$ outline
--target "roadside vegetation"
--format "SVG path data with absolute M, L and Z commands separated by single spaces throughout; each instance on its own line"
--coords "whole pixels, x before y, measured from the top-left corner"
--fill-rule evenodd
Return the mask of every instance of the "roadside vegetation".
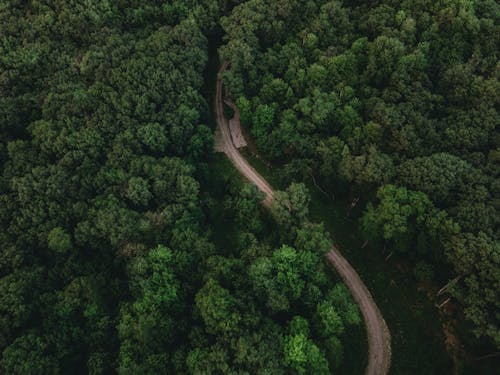
M 352 232 L 335 234 L 340 237 L 355 235 L 366 253 L 377 251 L 395 265 L 404 265 L 403 269 L 427 288 L 431 301 L 439 306 L 445 319 L 446 340 L 458 371 L 463 371 L 464 362 L 493 367 L 500 338 L 499 321 L 500 249 L 498 239 L 499 218 L 498 103 L 498 4 L 492 1 L 452 1 L 441 3 L 428 1 L 394 2 L 323 1 L 317 2 L 288 1 L 269 4 L 260 0 L 249 0 L 237 6 L 221 23 L 226 33 L 224 46 L 220 50 L 221 59 L 231 60 L 231 67 L 224 78 L 262 157 L 280 167 L 273 171 L 274 179 L 279 172 L 284 181 L 306 181 L 319 189 L 323 195 L 347 208 Z M 323 208 L 323 220 L 330 221 Z

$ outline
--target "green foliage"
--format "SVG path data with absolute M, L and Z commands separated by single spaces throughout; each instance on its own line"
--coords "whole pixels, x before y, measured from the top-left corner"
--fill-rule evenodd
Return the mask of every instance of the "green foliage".
M 147 256 L 134 258 L 129 267 L 131 292 L 135 299 L 133 303 L 122 307 L 118 329 L 119 337 L 121 341 L 120 350 L 120 364 L 119 371 L 124 373 L 138 371 L 165 371 L 168 365 L 167 358 L 162 358 L 161 347 L 174 341 L 179 331 L 174 322 L 175 317 L 179 312 L 180 299 L 181 295 L 179 282 L 174 274 L 174 257 L 172 251 L 163 246 L 158 246 L 148 252 Z M 155 364 L 159 360 L 162 364 Z
M 285 340 L 285 362 L 295 373 L 300 374 L 314 373 L 315 374 L 329 374 L 328 362 L 321 353 L 317 346 L 312 342 L 303 334 L 295 334 L 297 335 L 288 336 Z
M 289 327 L 291 336 L 292 335 L 300 335 L 309 336 L 309 324 L 307 320 L 299 316 L 295 316 L 291 321 Z
M 198 267 L 202 255 L 214 251 L 201 230 L 202 220 L 198 182 L 193 177 L 200 161 L 205 161 L 212 150 L 212 131 L 201 123 L 207 121 L 207 104 L 201 94 L 203 75 L 208 54 L 205 34 L 223 7 L 221 3 L 200 1 L 162 4 L 153 1 L 129 2 L 89 1 L 84 5 L 66 1 L 43 3 L 11 2 L 0 8 L 0 33 L 5 39 L 0 49 L 0 217 L 2 256 L 0 263 L 0 333 L 1 373 L 28 374 L 87 372 L 92 374 L 127 373 L 162 373 L 184 371 L 182 354 L 166 354 L 171 346 L 186 347 L 186 323 L 189 318 L 186 308 L 194 297 L 194 286 L 201 278 L 190 270 Z
M 446 247 L 447 255 L 454 265 L 456 271 L 463 279 L 457 284 L 452 286 L 452 294 L 463 303 L 465 307 L 464 312 L 466 316 L 474 325 L 473 333 L 478 337 L 485 335 L 491 337 L 496 345 L 500 345 L 500 335 L 498 314 L 499 304 L 498 294 L 500 282 L 500 244 L 481 231 L 477 235 L 469 234 L 455 236 Z
M 367 74 L 376 86 L 385 83 L 392 75 L 405 51 L 403 43 L 399 39 L 388 37 L 383 35 L 376 38 L 370 46 L 368 54 Z
M 314 224 L 306 222 L 302 227 L 298 229 L 296 233 L 295 246 L 296 248 L 301 250 L 319 254 L 319 255 L 323 255 L 331 250 L 332 243 L 327 232 L 322 224 Z
M 237 98 L 236 105 L 240 112 L 240 117 L 241 123 L 245 126 L 249 126 L 251 123 L 252 119 L 251 104 L 244 96 Z
M 279 224 L 289 229 L 299 227 L 305 220 L 308 213 L 308 206 L 310 199 L 309 192 L 303 183 L 292 183 L 287 189 L 286 191 L 277 191 L 275 194 L 275 200 L 273 204 L 273 212 L 275 217 Z
M 2 372 L 7 375 L 51 375 L 60 373 L 56 360 L 48 354 L 48 344 L 43 341 L 43 339 L 32 334 L 28 334 L 18 338 L 4 351 L 0 362 L 0 366 L 3 370 Z
M 61 227 L 56 227 L 49 232 L 48 239 L 48 245 L 49 249 L 54 251 L 58 253 L 65 253 L 69 251 L 72 247 L 72 243 L 70 235 Z
M 495 162 L 499 141 L 496 131 L 498 120 L 498 4 L 492 1 L 400 2 L 323 1 L 306 3 L 298 1 L 279 2 L 269 5 L 260 0 L 248 0 L 237 4 L 221 24 L 227 35 L 221 50 L 232 63 L 228 73 L 238 85 L 237 92 L 246 116 L 251 117 L 252 130 L 261 154 L 279 164 L 284 164 L 286 178 L 305 179 L 315 178 L 314 183 L 330 196 L 346 195 L 351 200 L 361 198 L 360 206 L 368 204 L 360 222 L 366 237 L 373 242 L 382 242 L 388 252 L 395 251 L 415 265 L 426 263 L 435 269 L 435 281 L 459 277 L 460 262 L 457 257 L 444 256 L 452 238 L 474 238 L 485 235 L 494 243 L 498 242 L 498 166 Z M 496 347 L 498 323 L 491 313 L 473 319 L 466 313 L 476 332 Z M 278 221 L 289 228 L 296 227 L 289 196 L 277 192 L 274 211 Z M 475 301 L 465 298 L 467 287 L 466 282 L 457 284 L 455 296 L 464 312 L 474 310 L 479 302 L 491 309 L 490 300 L 481 293 Z M 498 273 L 491 279 L 478 279 L 473 282 L 487 290 L 498 281 Z M 479 248 L 471 247 L 471 251 L 480 252 Z
M 392 241 L 398 251 L 407 251 L 416 246 L 417 235 L 426 235 L 430 237 L 435 237 L 439 235 L 451 234 L 457 230 L 457 226 L 447 217 L 446 213 L 436 208 L 424 193 L 412 191 L 405 188 L 399 188 L 393 185 L 385 185 L 378 190 L 377 198 L 381 201 L 375 210 L 370 204 L 367 211 L 361 221 L 362 230 L 368 238 L 375 241 L 380 240 Z
M 317 153 L 320 165 L 319 172 L 323 178 L 328 178 L 333 179 L 333 177 L 337 176 L 340 164 L 343 158 L 344 150 L 346 146 L 344 142 L 337 137 L 331 137 L 327 139 L 320 142 L 317 148 Z
M 227 205 L 230 206 L 233 211 L 236 215 L 236 222 L 240 227 L 253 233 L 259 233 L 263 228 L 263 223 L 259 215 L 261 208 L 261 203 L 264 198 L 264 194 L 258 190 L 257 186 L 250 184 L 246 184 L 237 192 L 237 196 L 227 201 Z
M 250 266 L 249 275 L 255 291 L 264 301 L 272 312 L 287 311 L 291 311 L 293 306 L 301 303 L 310 304 L 321 295 L 319 288 L 323 287 L 326 283 L 326 279 L 323 271 L 323 266 L 320 255 L 316 252 L 303 251 L 298 251 L 288 245 L 284 245 L 275 251 L 271 257 L 262 257 L 255 260 Z
M 155 152 L 163 152 L 166 147 L 168 139 L 164 132 L 164 128 L 158 123 L 154 123 L 152 124 L 145 124 L 138 128 L 138 134 L 139 138 L 144 145 L 148 147 L 150 151 Z
M 126 194 L 127 198 L 134 204 L 138 206 L 147 206 L 149 201 L 153 197 L 149 190 L 149 186 L 147 181 L 140 177 L 132 177 L 129 181 Z
M 252 116 L 252 133 L 258 142 L 264 144 L 268 133 L 271 129 L 273 124 L 275 112 L 273 108 L 267 105 L 259 105 L 256 109 Z
M 304 185 L 294 183 L 284 192 L 277 192 L 273 212 L 278 224 L 262 214 L 261 195 L 254 187 L 228 188 L 223 177 L 215 182 L 217 194 L 207 191 L 213 142 L 208 98 L 204 98 L 209 47 L 224 41 L 218 55 L 232 65 L 221 77 L 239 107 L 243 124 L 249 126 L 263 155 L 286 165 L 283 175 L 290 179 L 311 180 L 329 194 L 346 193 L 370 202 L 360 222 L 366 236 L 416 263 L 415 274 L 427 278 L 458 280 L 449 287 L 475 334 L 499 346 L 498 177 L 498 5 L 492 1 L 407 2 L 215 0 L 118 2 L 94 1 L 4 2 L 0 10 L 0 199 L 0 372 L 8 374 L 53 374 L 79 371 L 94 374 L 230 373 L 247 374 L 328 373 L 342 362 L 344 341 L 351 325 L 360 324 L 360 316 L 346 288 L 329 280 L 322 257 L 332 244 L 323 227 L 307 222 L 310 197 Z
M 36 307 L 36 299 L 37 285 L 40 281 L 40 269 L 34 269 L 30 270 L 25 268 L 0 278 L 0 294 L 1 298 L 0 309 L 0 333 L 0 348 L 6 348 L 16 336 L 17 332 L 28 325 L 28 322 L 35 317 Z
M 383 154 L 371 146 L 367 154 L 356 156 L 352 155 L 344 148 L 342 161 L 339 167 L 340 176 L 350 183 L 354 183 L 358 186 L 362 187 L 365 189 L 375 186 L 379 186 L 389 181 L 394 174 L 393 167 L 393 163 L 389 156 Z
M 223 334 L 233 331 L 237 329 L 240 318 L 239 314 L 235 307 L 236 301 L 227 290 L 222 287 L 214 279 L 209 279 L 196 295 L 196 305 L 203 319 L 208 332 L 214 334 Z
M 361 324 L 361 317 L 357 306 L 352 299 L 349 291 L 345 285 L 341 284 L 338 284 L 328 292 L 328 300 L 336 309 L 343 320 L 347 325 L 357 325 Z
M 481 182 L 486 179 L 468 163 L 455 156 L 443 153 L 439 153 L 427 157 L 415 158 L 400 165 L 398 173 L 399 180 L 406 186 L 415 190 L 421 191 L 434 198 L 437 203 L 444 204 L 457 201 L 461 195 L 465 198 L 474 191 Z
M 321 302 L 317 307 L 317 319 L 321 326 L 321 330 L 322 334 L 325 338 L 331 336 L 337 336 L 341 335 L 344 331 L 344 326 L 342 320 L 340 316 L 336 311 L 334 307 L 328 302 Z

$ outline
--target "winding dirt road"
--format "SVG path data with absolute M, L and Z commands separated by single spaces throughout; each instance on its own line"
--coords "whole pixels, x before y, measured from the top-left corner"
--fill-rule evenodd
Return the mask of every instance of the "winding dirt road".
M 385 375 L 389 372 L 391 357 L 391 339 L 389 330 L 371 294 L 357 273 L 334 245 L 330 252 L 326 254 L 327 259 L 340 275 L 349 289 L 363 316 L 367 331 L 369 355 L 368 363 L 365 373 L 367 375 Z M 264 203 L 268 208 L 274 200 L 274 191 L 270 185 L 242 156 L 232 142 L 228 121 L 224 115 L 222 95 L 222 83 L 219 75 L 230 65 L 226 61 L 221 67 L 217 78 L 215 104 L 215 111 L 219 134 L 219 149 L 227 155 L 232 163 L 244 177 L 257 186 L 266 196 Z

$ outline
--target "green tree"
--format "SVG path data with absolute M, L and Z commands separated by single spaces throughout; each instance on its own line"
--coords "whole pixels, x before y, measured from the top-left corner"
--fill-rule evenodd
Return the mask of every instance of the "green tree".
M 381 240 L 392 241 L 398 251 L 405 252 L 415 247 L 417 235 L 422 234 L 434 237 L 439 234 L 452 233 L 458 229 L 448 218 L 446 213 L 436 208 L 424 193 L 412 191 L 405 188 L 399 188 L 393 185 L 385 185 L 378 190 L 377 197 L 381 203 L 375 208 L 370 204 L 361 221 L 361 226 L 367 238 L 374 241 Z
M 258 190 L 256 186 L 252 184 L 245 184 L 242 189 L 238 191 L 238 195 L 227 203 L 232 206 L 236 216 L 236 221 L 239 226 L 246 229 L 251 232 L 258 233 L 262 230 L 263 224 L 260 217 L 261 203 L 264 198 L 264 194 Z
M 376 85 L 386 84 L 392 73 L 395 71 L 400 60 L 404 54 L 405 50 L 404 44 L 399 39 L 382 35 L 376 38 L 370 46 L 369 51 L 368 58 L 367 73 Z
M 315 374 L 328 374 L 330 373 L 327 361 L 315 344 L 303 334 L 297 334 L 285 337 L 285 346 L 284 348 L 285 362 L 295 373 L 300 374 L 314 373 Z
M 61 227 L 56 227 L 49 232 L 48 239 L 48 248 L 58 253 L 65 253 L 69 251 L 72 247 L 72 243 L 70 235 Z
M 236 299 L 230 294 L 228 290 L 220 286 L 216 280 L 209 279 L 196 295 L 196 305 L 199 310 L 205 324 L 207 332 L 214 334 L 221 334 L 234 332 L 238 329 L 238 325 L 241 319 L 240 313 L 236 310 Z
M 465 191 L 472 186 L 481 182 L 481 174 L 465 161 L 456 156 L 444 153 L 439 153 L 426 157 L 420 157 L 405 162 L 398 167 L 398 179 L 406 186 L 412 189 L 422 191 L 435 200 L 436 203 L 445 205 L 449 202 L 457 201 L 458 194 Z
M 454 266 L 456 273 L 461 277 L 460 281 L 451 287 L 452 293 L 464 306 L 464 312 L 467 319 L 473 323 L 473 332 L 478 337 L 484 336 L 490 338 L 496 345 L 500 345 L 500 322 L 496 313 L 499 308 L 499 303 L 500 267 L 500 245 L 498 241 L 488 237 L 484 232 L 480 232 L 476 235 L 467 233 L 454 236 L 445 246 L 447 255 Z
M 305 251 L 298 251 L 288 245 L 283 245 L 282 247 L 274 251 L 271 257 L 263 257 L 259 258 L 252 263 L 250 267 L 249 274 L 254 289 L 257 295 L 264 300 L 272 312 L 289 311 L 292 305 L 301 299 L 308 300 L 307 295 L 311 289 L 316 289 L 325 283 L 324 275 L 321 271 L 321 259 L 319 255 Z
M 56 359 L 52 357 L 49 351 L 49 345 L 41 338 L 33 334 L 28 334 L 17 338 L 9 347 L 3 351 L 0 366 L 3 370 L 2 372 L 7 375 L 46 375 L 59 374 L 59 369 Z
M 150 151 L 155 152 L 163 152 L 167 145 L 168 140 L 165 131 L 164 127 L 157 123 L 151 124 L 146 124 L 139 127 L 137 132 L 139 137 L 141 141 Z
M 326 253 L 331 250 L 332 242 L 329 235 L 325 229 L 323 224 L 313 224 L 307 222 L 297 230 L 296 238 L 294 244 L 297 249 L 313 253 L 320 255 L 324 255 Z
M 310 199 L 309 192 L 303 183 L 292 183 L 287 189 L 286 191 L 279 191 L 275 193 L 275 201 L 273 205 L 273 212 L 278 223 L 288 228 L 296 227 L 305 221 L 308 213 L 308 207 Z

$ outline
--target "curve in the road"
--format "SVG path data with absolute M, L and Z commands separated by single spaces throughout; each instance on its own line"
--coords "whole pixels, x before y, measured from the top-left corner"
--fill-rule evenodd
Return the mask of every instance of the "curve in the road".
M 363 316 L 367 330 L 369 357 L 365 375 L 385 375 L 389 372 L 391 357 L 391 339 L 389 330 L 371 294 L 355 270 L 334 245 L 326 255 L 327 259 L 340 275 L 349 289 Z M 222 96 L 222 83 L 220 75 L 230 65 L 226 61 L 220 68 L 216 83 L 215 114 L 221 137 L 220 142 L 222 148 L 232 163 L 244 177 L 257 186 L 266 196 L 264 203 L 268 208 L 274 200 L 274 191 L 270 185 L 242 156 L 232 142 L 228 121 L 224 115 Z

